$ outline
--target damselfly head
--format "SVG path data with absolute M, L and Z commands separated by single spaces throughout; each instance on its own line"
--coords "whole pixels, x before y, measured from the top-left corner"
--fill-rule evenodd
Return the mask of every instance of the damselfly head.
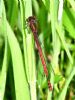
M 29 23 L 36 23 L 37 21 L 35 17 L 36 16 L 32 16 L 28 17 L 26 21 Z

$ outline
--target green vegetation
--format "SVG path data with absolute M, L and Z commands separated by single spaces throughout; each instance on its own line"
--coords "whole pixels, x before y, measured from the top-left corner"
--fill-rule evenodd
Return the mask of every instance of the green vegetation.
M 74 81 L 75 75 L 75 62 L 74 64 L 75 58 L 75 8 L 75 0 L 4 0 L 0 0 L 0 100 L 75 100 L 75 79 Z M 30 30 L 26 21 L 26 19 L 30 16 L 35 16 L 37 20 L 38 35 L 39 39 L 44 55 L 45 56 L 48 69 L 50 76 L 50 81 L 53 87 L 53 91 L 49 91 L 46 78 L 43 71 L 43 67 L 40 58 L 38 54 L 38 51 L 35 45 L 35 43 L 32 32 Z

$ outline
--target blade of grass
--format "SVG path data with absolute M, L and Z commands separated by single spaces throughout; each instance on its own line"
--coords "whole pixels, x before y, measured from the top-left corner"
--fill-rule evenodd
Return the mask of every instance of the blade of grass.
M 71 63 L 72 64 L 73 64 L 73 60 L 69 50 L 66 43 L 64 38 L 62 29 L 61 28 L 59 23 L 58 25 L 56 25 L 57 32 L 62 43 L 68 57 Z
M 52 36 L 53 50 L 53 55 L 52 66 L 57 68 L 58 66 L 58 57 L 60 49 L 60 44 L 59 39 L 56 33 L 55 24 L 55 23 L 57 20 L 57 13 L 58 5 L 58 1 L 52 0 L 50 0 L 50 10 L 51 24 L 52 32 Z M 58 45 L 56 45 L 57 42 Z
M 74 66 L 71 72 L 66 80 L 65 84 L 61 92 L 60 93 L 59 98 L 58 96 L 58 100 L 65 100 L 67 90 L 72 79 L 75 74 L 75 66 Z
M 24 99 L 29 100 L 30 100 L 30 96 L 29 92 L 28 83 L 27 83 L 25 74 L 24 69 L 23 61 L 21 51 L 17 40 L 12 30 L 11 29 L 9 24 L 8 23 L 7 21 L 7 33 L 9 45 L 11 52 L 12 58 L 13 68 L 14 78 L 15 86 L 16 100 L 26 100 Z
M 30 87 L 31 99 L 31 100 L 35 99 L 33 100 L 37 100 L 37 98 L 36 94 L 37 96 L 36 91 L 36 79 L 35 66 L 35 61 L 34 52 L 34 48 L 32 38 L 30 34 L 27 38 L 27 49 L 28 59 L 29 73 L 29 83 Z
M 59 0 L 59 4 L 58 15 L 58 21 L 60 22 L 62 20 L 63 8 L 63 0 Z
M 7 76 L 7 33 L 6 33 L 6 15 L 5 15 L 5 8 L 4 8 L 4 4 L 3 1 L 1 0 L 0 5 L 3 5 L 1 6 L 1 11 L 2 13 L 1 14 L 2 14 L 1 20 L 3 21 L 1 22 L 1 26 L 3 26 L 1 27 L 2 28 L 2 30 L 0 30 L 0 32 L 2 32 L 4 34 L 4 39 L 5 39 L 5 48 L 4 48 L 5 50 L 4 50 L 4 58 L 3 59 L 2 69 L 0 73 L 0 100 L 3 100 L 4 97 L 4 93 L 5 93 L 6 77 Z M 3 28 L 2 27 L 3 27 Z
M 14 27 L 17 23 L 18 13 L 18 0 L 11 1 L 13 2 L 12 8 L 10 12 L 11 17 L 9 18 L 11 18 L 10 21 L 11 26 L 14 28 Z M 12 12 L 12 13 L 11 14 L 11 12 Z
M 33 4 L 32 2 L 36 15 L 38 16 L 39 10 L 39 6 L 37 1 L 36 0 L 32 0 Z
M 31 100 L 35 99 L 33 100 L 37 100 L 36 87 L 36 78 L 35 65 L 35 61 L 34 48 L 34 43 L 32 37 L 33 39 L 31 31 L 29 35 L 28 30 L 25 30 L 27 34 L 27 36 L 25 37 L 27 37 L 26 41 L 27 45 L 27 53 L 28 59 L 29 73 L 29 82 L 30 86 Z M 32 2 L 33 1 L 29 0 L 30 1 L 26 0 L 26 8 L 25 12 L 26 18 L 32 15 Z
M 7 72 L 7 43 L 6 41 L 5 46 L 4 57 L 3 61 L 2 70 L 0 73 L 0 100 L 3 100 L 5 91 L 6 80 Z
M 49 10 L 50 10 L 49 14 L 51 18 L 51 24 L 52 32 L 52 36 L 53 50 L 53 55 L 52 66 L 54 70 L 54 67 L 58 67 L 58 56 L 60 48 L 59 40 L 57 34 L 56 35 L 55 22 L 57 18 L 55 9 L 56 11 L 57 7 L 56 5 L 58 4 L 55 4 L 55 0 L 50 0 L 50 6 Z M 51 77 L 52 85 L 54 82 L 54 75 L 55 74 L 51 73 Z M 48 92 L 48 99 L 46 100 L 50 100 L 52 95 L 52 94 Z M 58 45 L 55 44 L 57 43 Z M 57 41 L 58 42 L 56 42 L 56 41 Z
M 63 14 L 63 24 L 66 30 L 69 32 L 69 36 L 71 36 L 74 40 L 75 38 L 75 22 L 74 24 L 75 20 L 75 15 L 74 13 L 74 17 L 72 13 L 72 12 L 75 13 L 68 8 L 65 7 Z
M 17 23 L 18 13 L 18 0 L 8 0 L 7 3 L 8 11 L 6 8 L 7 11 L 8 19 L 13 29 Z
M 27 17 L 32 15 L 32 4 L 31 0 L 30 1 L 26 0 L 28 1 L 23 2 L 25 1 L 20 1 L 20 6 L 21 14 L 22 30 L 23 42 L 24 52 L 25 66 L 27 77 L 30 87 L 31 100 L 34 100 L 32 99 L 36 100 L 37 99 L 36 96 L 36 81 L 35 66 L 35 61 L 34 54 L 33 45 L 32 38 L 32 34 L 29 34 L 27 30 L 24 29 L 26 22 L 25 24 L 24 18 L 26 17 L 27 19 Z

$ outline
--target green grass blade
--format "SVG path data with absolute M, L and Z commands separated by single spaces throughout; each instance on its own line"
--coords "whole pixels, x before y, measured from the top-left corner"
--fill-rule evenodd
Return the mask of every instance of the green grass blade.
M 61 92 L 60 93 L 59 98 L 58 96 L 58 100 L 65 100 L 66 95 L 67 91 L 67 90 L 72 79 L 75 74 L 75 66 L 74 66 L 70 74 L 66 80 L 65 84 Z
M 11 28 L 8 23 L 7 21 L 7 33 L 9 45 L 12 57 L 13 68 L 14 78 L 15 86 L 16 100 L 26 100 L 24 99 L 29 100 L 30 100 L 29 90 L 27 81 L 26 80 L 26 76 L 25 75 L 23 61 L 21 51 L 17 40 L 12 30 L 11 29 Z
M 0 27 L 1 31 L 0 29 L 0 33 L 1 33 L 5 34 L 4 35 L 3 34 L 5 43 L 4 54 L 2 66 L 2 69 L 0 71 L 0 100 L 3 100 L 4 98 L 5 89 L 6 83 L 7 69 L 7 38 L 6 25 L 6 18 L 4 5 L 2 0 L 1 1 L 0 3 L 1 7 L 1 12 L 2 16 L 1 14 L 1 20 L 0 18 L 1 22 L 0 25 L 1 23 Z M 3 29 L 1 29 L 1 28 L 2 28 Z
M 56 25 L 56 27 L 59 37 L 64 48 L 70 61 L 71 63 L 72 64 L 73 64 L 73 60 L 71 54 L 65 41 L 65 40 L 62 29 L 61 30 L 60 24 L 58 25 Z
M 71 14 L 74 13 L 75 13 L 75 12 L 74 12 L 71 10 L 67 8 L 65 8 L 63 14 L 63 25 L 64 25 L 66 30 L 69 32 L 69 36 L 73 38 L 74 40 L 75 38 L 75 23 L 73 23 L 75 20 L 75 14 Z M 73 17 L 73 15 L 74 15 L 74 16 Z
M 0 73 L 0 99 L 3 100 L 5 91 L 6 80 L 7 72 L 7 43 L 5 43 L 5 47 L 4 56 L 2 68 L 2 71 Z

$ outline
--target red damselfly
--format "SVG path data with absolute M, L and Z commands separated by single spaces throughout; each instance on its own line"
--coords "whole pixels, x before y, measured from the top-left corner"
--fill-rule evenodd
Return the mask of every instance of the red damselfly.
M 29 16 L 27 20 L 26 20 L 28 25 L 30 28 L 33 34 L 35 42 L 36 43 L 39 54 L 43 67 L 44 71 L 45 74 L 47 79 L 49 90 L 52 90 L 52 86 L 50 82 L 49 77 L 48 71 L 45 59 L 43 54 L 42 49 L 40 45 L 39 39 L 38 38 L 38 34 L 36 33 L 38 33 L 37 29 L 36 25 L 37 27 L 36 23 L 37 21 L 35 17 L 34 16 L 30 16 L 30 18 Z

